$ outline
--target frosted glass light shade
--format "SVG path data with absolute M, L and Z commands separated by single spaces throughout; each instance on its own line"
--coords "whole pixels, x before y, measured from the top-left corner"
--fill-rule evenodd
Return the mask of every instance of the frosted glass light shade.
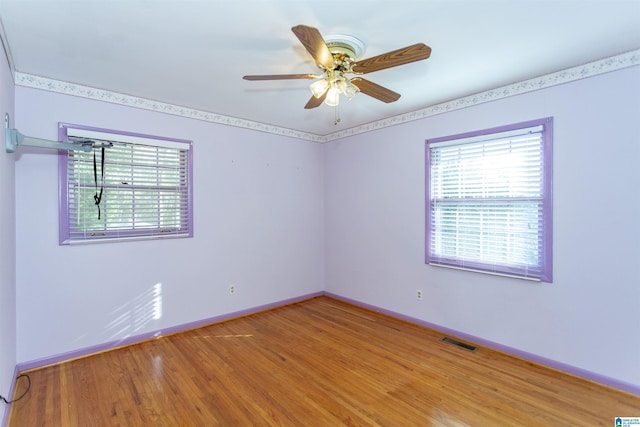
M 331 87 L 328 91 L 327 95 L 325 99 L 325 103 L 330 106 L 337 106 L 339 103 L 339 97 L 340 93 L 338 89 L 335 87 Z
M 359 90 L 359 88 L 352 83 L 350 82 L 352 81 L 347 80 L 343 92 L 348 99 L 352 99 Z
M 319 98 L 326 92 L 329 87 L 329 84 L 326 78 L 315 82 L 310 85 L 310 89 L 312 93 L 315 98 Z

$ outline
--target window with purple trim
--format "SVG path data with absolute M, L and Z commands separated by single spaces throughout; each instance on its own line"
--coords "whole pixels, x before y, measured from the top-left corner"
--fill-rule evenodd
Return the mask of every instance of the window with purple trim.
M 89 151 L 61 151 L 59 159 L 60 211 L 59 219 L 60 244 L 84 243 L 106 241 L 139 239 L 193 237 L 192 210 L 192 143 L 188 141 L 72 125 L 59 124 L 59 141 L 82 142 L 92 141 L 94 147 Z
M 449 267 L 548 282 L 552 280 L 552 117 L 497 128 L 427 140 L 426 145 L 427 196 L 426 217 L 426 262 L 431 265 Z

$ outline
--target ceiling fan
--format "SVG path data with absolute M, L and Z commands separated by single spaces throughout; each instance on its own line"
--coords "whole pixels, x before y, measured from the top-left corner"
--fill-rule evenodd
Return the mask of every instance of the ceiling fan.
M 331 106 L 338 106 L 340 93 L 351 99 L 358 91 L 386 103 L 397 101 L 401 95 L 391 90 L 365 79 L 361 75 L 417 61 L 426 59 L 430 56 L 431 48 L 422 43 L 416 44 L 362 60 L 357 59 L 364 49 L 364 45 L 361 41 L 354 37 L 344 35 L 323 37 L 318 29 L 303 25 L 298 25 L 291 28 L 293 32 L 309 53 L 322 71 L 321 75 L 311 74 L 251 75 L 243 76 L 245 80 L 318 79 L 310 85 L 312 96 L 304 108 L 309 109 L 316 108 L 324 102 Z

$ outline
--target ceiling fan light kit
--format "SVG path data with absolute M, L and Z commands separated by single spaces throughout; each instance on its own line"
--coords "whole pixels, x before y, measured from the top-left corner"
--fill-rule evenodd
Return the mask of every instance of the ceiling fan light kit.
M 352 83 L 350 78 L 346 76 L 344 71 L 334 70 L 326 70 L 321 79 L 310 84 L 310 89 L 314 97 L 318 99 L 322 98 L 324 94 L 328 91 L 325 100 L 326 105 L 334 106 L 339 103 L 339 95 L 344 94 L 349 100 L 352 99 L 359 90 L 357 86 Z
M 272 75 L 249 75 L 242 77 L 246 80 L 312 79 L 320 78 L 309 85 L 312 95 L 304 108 L 309 109 L 318 107 L 323 102 L 331 106 L 339 106 L 340 94 L 351 100 L 356 93 L 360 92 L 386 103 L 397 101 L 401 97 L 399 94 L 361 77 L 364 74 L 413 62 L 426 59 L 430 56 L 431 48 L 421 43 L 415 44 L 407 47 L 359 61 L 358 59 L 366 49 L 364 43 L 355 37 L 343 34 L 322 36 L 318 29 L 299 24 L 291 29 L 322 71 L 322 75 L 302 74 Z

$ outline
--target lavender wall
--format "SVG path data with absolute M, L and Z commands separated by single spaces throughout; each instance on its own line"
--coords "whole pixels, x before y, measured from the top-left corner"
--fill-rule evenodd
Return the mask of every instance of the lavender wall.
M 14 185 L 15 181 L 14 166 L 14 155 L 6 153 L 5 148 L 4 129 L 0 138 L 2 144 L 0 150 L 0 395 L 8 397 L 13 378 L 16 361 L 16 312 L 15 231 L 15 208 Z M 3 121 L 5 113 L 9 113 L 13 126 L 14 108 L 14 88 L 13 79 L 8 64 L 4 55 L 0 52 L 0 111 Z M 0 424 L 9 408 L 0 402 Z
M 35 137 L 57 140 L 57 123 L 62 122 L 193 140 L 194 168 L 194 238 L 97 244 L 78 246 L 58 246 L 57 158 L 55 152 L 44 150 L 23 150 L 16 164 L 17 260 L 17 305 L 18 363 L 24 363 L 192 322 L 321 291 L 323 287 L 323 145 L 278 136 L 21 87 L 16 87 L 16 113 L 20 132 Z M 231 297 L 228 291 L 229 284 L 236 284 L 237 293 Z M 153 318 L 161 304 L 161 318 Z
M 325 286 L 328 292 L 568 365 L 629 384 L 640 386 L 640 318 L 637 314 L 640 301 L 640 145 L 640 67 L 635 67 L 480 105 L 330 143 L 325 146 L 326 271 Z M 544 284 L 424 265 L 424 140 L 545 117 L 554 116 L 554 283 Z M 423 290 L 424 300 L 416 300 L 416 289 Z
M 1 277 L 9 279 L 9 290 L 2 282 L 2 314 L 11 324 L 13 306 L 4 301 L 5 295 L 11 298 L 17 281 L 17 361 L 24 363 L 323 290 L 369 305 L 434 324 L 639 387 L 640 320 L 634 313 L 640 300 L 640 194 L 636 188 L 640 180 L 640 132 L 635 125 L 640 109 L 640 67 L 634 67 L 321 145 L 298 140 L 20 87 L 16 88 L 16 126 L 28 136 L 56 139 L 58 121 L 194 140 L 195 238 L 187 239 L 58 247 L 57 242 L 57 161 L 55 152 L 21 149 L 15 166 L 16 260 L 12 245 L 2 238 L 1 249 L 10 253 Z M 498 126 L 548 116 L 554 116 L 554 284 L 539 284 L 506 278 L 424 266 L 424 139 Z M 0 155 L 3 178 L 0 186 L 3 215 L 0 229 L 13 236 L 11 207 L 13 195 L 13 164 Z M 2 350 L 1 380 L 9 381 L 16 357 Z M 7 345 L 15 347 L 15 333 L 8 329 Z M 227 294 L 231 283 L 239 289 L 235 296 Z M 424 292 L 423 302 L 415 299 L 416 288 Z M 161 318 L 151 316 L 161 304 Z M 12 90 L 10 79 L 2 86 Z

